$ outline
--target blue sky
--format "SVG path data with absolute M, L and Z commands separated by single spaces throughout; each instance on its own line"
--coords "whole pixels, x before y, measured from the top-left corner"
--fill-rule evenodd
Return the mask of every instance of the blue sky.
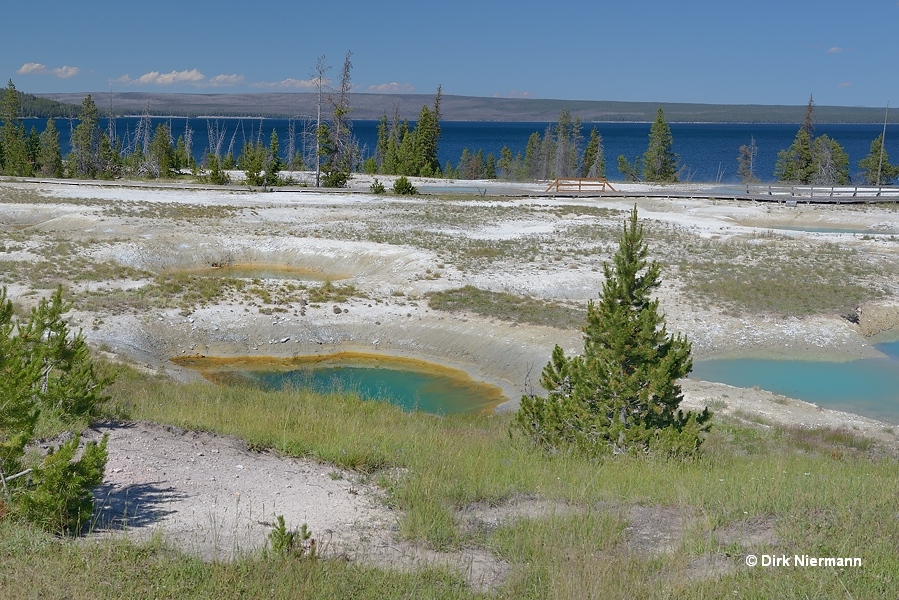
M 346 51 L 352 51 L 354 92 L 434 92 L 441 83 L 445 94 L 571 99 L 744 104 L 805 104 L 812 93 L 818 105 L 899 106 L 899 45 L 895 31 L 899 20 L 899 0 L 757 0 L 752 2 L 728 0 L 531 1 L 377 2 L 314 2 L 271 0 L 260 2 L 160 0 L 151 3 L 103 0 L 76 3 L 47 0 L 36 5 L 16 1 L 3 9 L 5 24 L 0 42 L 0 76 L 27 92 L 137 91 L 219 93 L 309 90 L 311 74 L 319 56 L 326 55 L 332 79 L 338 76 Z

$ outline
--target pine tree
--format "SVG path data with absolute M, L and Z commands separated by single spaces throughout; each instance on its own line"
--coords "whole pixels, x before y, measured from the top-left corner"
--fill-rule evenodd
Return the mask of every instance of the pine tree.
M 253 186 L 262 186 L 266 184 L 266 179 L 263 173 L 268 153 L 267 148 L 259 141 L 255 142 L 246 142 L 238 159 L 238 166 L 244 171 L 247 184 Z M 331 167 L 329 162 L 325 161 L 322 165 L 323 179 L 325 187 L 331 187 L 327 183 Z M 323 141 L 321 147 L 326 150 L 330 147 Z M 319 133 L 327 138 L 327 132 Z M 321 127 L 327 129 L 326 124 Z
M 24 127 L 19 121 L 20 103 L 19 96 L 13 83 L 10 79 L 7 87 L 4 91 L 0 103 L 0 123 L 2 123 L 2 131 L 0 137 L 0 166 L 3 174 L 18 176 L 31 176 L 31 165 L 28 158 L 28 143 Z
M 409 129 L 408 122 L 405 122 L 402 131 L 402 136 L 399 144 L 397 148 L 397 164 L 395 173 L 407 176 L 416 176 L 417 172 L 415 159 L 414 136 L 414 132 Z
M 385 173 L 384 169 L 390 135 L 386 113 L 380 119 L 377 129 L 377 138 L 375 154 L 374 158 L 377 164 L 378 172 Z
M 106 132 L 102 132 L 100 136 L 97 173 L 98 177 L 105 179 L 114 179 L 119 173 L 122 160 L 120 152 L 117 151 Z M 169 147 L 169 152 L 171 155 L 171 147 Z
M 168 177 L 171 169 L 174 162 L 173 151 L 169 129 L 161 122 L 155 130 L 149 148 L 150 168 L 150 175 L 155 178 L 161 178 Z
M 179 135 L 176 141 L 172 159 L 172 168 L 177 171 L 190 166 L 190 158 L 184 137 Z
M 808 184 L 812 181 L 815 171 L 812 149 L 812 141 L 806 128 L 801 128 L 797 133 L 792 144 L 788 149 L 778 152 L 775 168 L 775 177 L 778 181 Z
M 639 157 L 635 157 L 633 164 L 623 155 L 619 155 L 617 159 L 617 168 L 622 174 L 627 182 L 637 182 L 640 178 L 640 171 L 641 169 Z
M 553 138 L 555 142 L 555 157 L 552 168 L 555 177 L 573 177 L 577 170 L 577 161 L 579 153 L 579 145 L 581 141 L 580 126 L 580 120 L 573 119 L 568 109 L 562 109 L 558 120 L 553 129 Z
M 667 334 L 663 315 L 659 314 L 659 301 L 651 299 L 651 294 L 660 284 L 660 267 L 657 262 L 647 263 L 648 251 L 635 207 L 625 225 L 612 264 L 604 264 L 605 280 L 598 304 L 589 301 L 583 354 L 568 358 L 559 346 L 554 347 L 551 359 L 542 372 L 541 385 L 548 393 L 546 399 L 532 394 L 523 396 L 514 423 L 527 437 L 546 449 L 566 449 L 595 454 L 633 452 L 651 450 L 678 455 L 692 454 L 698 449 L 711 416 L 707 409 L 700 414 L 678 410 L 683 395 L 677 381 L 692 371 L 691 345 L 685 337 Z
M 556 139 L 554 133 L 554 126 L 548 125 L 544 132 L 541 146 L 540 169 L 540 173 L 537 179 L 546 180 L 554 179 L 558 176 L 554 170 L 556 154 Z
M 542 174 L 541 162 L 543 141 L 539 133 L 534 131 L 529 138 L 525 149 L 524 166 L 526 173 L 526 178 L 535 180 L 541 178 Z
M 884 147 L 883 142 L 884 138 L 882 133 L 871 144 L 869 154 L 867 155 L 858 162 L 858 166 L 862 171 L 861 175 L 865 184 L 872 185 L 888 185 L 899 176 L 899 165 L 892 165 L 889 161 L 889 157 Z
M 587 145 L 585 149 L 581 172 L 581 176 L 587 178 L 605 178 L 605 159 L 602 138 L 595 126 L 591 131 Z
M 455 169 L 457 177 L 461 179 L 471 179 L 470 175 L 473 169 L 471 165 L 474 159 L 469 149 L 467 147 L 463 149 Z
M 655 120 L 650 129 L 648 147 L 643 157 L 643 175 L 645 180 L 655 182 L 677 182 L 677 167 L 678 157 L 673 151 L 673 138 L 670 128 L 665 120 L 663 110 L 659 108 Z
M 27 157 L 27 172 L 31 175 L 40 171 L 40 156 L 41 152 L 40 137 L 35 126 L 32 126 L 26 144 L 27 149 L 26 153 Z
M 423 175 L 424 170 L 433 175 L 439 173 L 440 167 L 437 154 L 440 129 L 435 113 L 429 110 L 427 106 L 423 106 L 415 130 L 414 142 L 415 150 L 414 164 L 416 171 L 415 175 Z
M 81 429 L 95 416 L 99 403 L 104 400 L 103 389 L 112 380 L 99 376 L 96 372 L 83 336 L 80 332 L 72 334 L 62 317 L 69 307 L 63 302 L 61 288 L 31 311 L 27 319 L 15 319 L 12 305 L 3 287 L 0 291 L 0 384 L 0 474 L 2 481 L 0 507 L 54 532 L 78 531 L 91 514 L 93 506 L 91 490 L 101 483 L 106 459 L 106 437 L 101 444 L 89 443 L 76 461 L 79 444 L 78 436 L 42 458 L 29 457 L 24 448 L 33 441 L 39 418 L 61 424 L 72 429 Z
M 797 133 L 792 144 L 788 149 L 778 152 L 774 175 L 777 180 L 783 182 L 793 182 L 807 185 L 811 183 L 817 171 L 817 167 L 815 163 L 813 147 L 814 141 L 814 99 L 810 96 L 803 123 Z
M 513 179 L 513 174 L 512 167 L 513 159 L 511 150 L 505 145 L 501 148 L 500 157 L 496 164 L 497 174 L 500 177 L 504 179 Z
M 497 179 L 497 174 L 496 161 L 495 157 L 492 153 L 488 153 L 485 160 L 484 173 L 484 179 Z
M 278 185 L 280 181 L 279 174 L 283 167 L 283 163 L 280 157 L 280 149 L 279 140 L 275 129 L 273 128 L 270 138 L 270 142 L 267 154 L 267 159 L 265 167 L 265 185 L 272 186 Z
M 40 135 L 41 155 L 40 161 L 41 167 L 41 174 L 45 176 L 54 177 L 58 178 L 63 176 L 63 165 L 59 140 L 59 136 L 54 119 L 50 118 L 47 122 L 45 129 Z
M 75 128 L 71 140 L 73 160 L 72 170 L 74 175 L 85 177 L 95 177 L 98 171 L 100 138 L 99 123 L 99 114 L 90 94 L 84 99 L 79 115 L 79 123 Z
M 810 183 L 820 185 L 846 185 L 850 183 L 848 155 L 839 143 L 826 135 L 822 135 L 814 139 L 813 150 L 815 172 Z

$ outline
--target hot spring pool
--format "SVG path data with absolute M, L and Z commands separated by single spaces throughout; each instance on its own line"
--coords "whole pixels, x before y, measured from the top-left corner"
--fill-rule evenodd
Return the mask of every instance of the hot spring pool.
M 288 359 L 262 358 L 221 359 L 209 358 L 177 358 L 176 363 L 199 371 L 207 378 L 220 383 L 247 383 L 271 390 L 290 388 L 310 389 L 320 393 L 341 392 L 355 393 L 364 399 L 392 402 L 407 411 L 417 410 L 438 414 L 489 412 L 495 407 L 508 399 L 498 386 L 474 380 L 465 372 L 424 361 L 367 354 L 346 352 L 324 356 L 296 357 Z
M 844 362 L 750 359 L 730 359 L 695 361 L 690 378 L 723 383 L 739 387 L 757 387 L 771 392 L 813 403 L 821 407 L 854 413 L 887 422 L 899 424 L 899 342 L 875 345 L 889 358 L 862 359 Z

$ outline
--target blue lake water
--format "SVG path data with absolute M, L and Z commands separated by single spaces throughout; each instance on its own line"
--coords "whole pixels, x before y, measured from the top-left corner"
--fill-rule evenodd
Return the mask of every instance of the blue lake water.
M 899 342 L 876 345 L 889 358 L 865 359 L 843 362 L 749 359 L 730 359 L 695 361 L 690 378 L 724 383 L 738 387 L 758 387 L 765 390 L 814 403 L 822 407 L 850 412 L 888 422 L 899 424 Z
M 737 183 L 737 155 L 741 145 L 748 145 L 754 136 L 758 149 L 755 172 L 762 182 L 772 182 L 777 153 L 791 145 L 799 124 L 745 124 L 671 123 L 670 127 L 674 141 L 674 151 L 679 154 L 683 181 Z M 498 157 L 503 146 L 508 146 L 512 153 L 524 152 L 529 136 L 535 132 L 543 133 L 549 124 L 536 122 L 449 122 L 441 122 L 442 132 L 437 152 L 442 166 L 448 161 L 456 165 L 465 147 L 476 153 L 479 149 Z M 238 155 L 245 141 L 261 139 L 267 143 L 273 129 L 277 131 L 282 152 L 287 151 L 289 122 L 285 119 L 245 119 L 153 118 L 152 128 L 163 122 L 170 123 L 174 139 L 184 134 L 188 124 L 193 132 L 192 153 L 200 161 L 209 149 L 209 130 L 217 126 L 224 132 L 223 153 L 233 143 L 233 151 Z M 623 155 L 632 160 L 646 152 L 650 123 L 584 123 L 582 131 L 585 141 L 594 125 L 603 138 L 607 175 L 612 180 L 620 180 L 624 177 L 617 169 L 617 156 Z M 815 135 L 826 134 L 839 142 L 849 155 L 851 175 L 858 175 L 857 162 L 869 152 L 871 143 L 882 131 L 882 124 L 818 124 Z M 353 121 L 353 130 L 362 150 L 363 158 L 373 154 L 377 139 L 377 121 Z M 126 148 L 133 138 L 139 119 L 134 116 L 115 119 L 115 132 Z M 899 125 L 891 124 L 887 130 L 885 149 L 892 163 L 899 161 Z M 59 121 L 57 125 L 63 152 L 68 152 L 70 135 L 75 122 Z M 33 125 L 39 133 L 45 126 L 45 119 L 25 119 L 25 126 L 29 131 Z M 296 149 L 309 156 L 314 148 L 310 142 L 304 150 L 302 136 L 297 136 Z M 101 119 L 100 127 L 106 130 L 108 123 Z

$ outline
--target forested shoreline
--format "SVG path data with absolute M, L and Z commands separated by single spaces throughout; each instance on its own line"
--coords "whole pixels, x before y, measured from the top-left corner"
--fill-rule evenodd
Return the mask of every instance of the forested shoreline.
M 589 100 L 494 98 L 472 97 L 443 94 L 441 119 L 448 121 L 554 122 L 563 108 L 582 122 L 652 122 L 660 106 L 671 123 L 802 123 L 806 105 L 730 105 Z M 254 117 L 287 118 L 315 114 L 316 93 L 188 94 L 130 92 L 81 92 L 30 95 L 38 101 L 60 102 L 26 112 L 24 116 L 61 118 L 75 115 L 85 96 L 91 95 L 105 115 L 112 110 L 113 116 L 144 115 L 148 108 L 153 115 L 180 117 Z M 434 103 L 434 94 L 371 94 L 349 93 L 353 120 L 377 120 L 385 113 L 391 115 L 397 110 L 405 119 L 418 114 L 422 105 Z M 819 123 L 883 123 L 885 112 L 883 107 L 816 106 L 816 116 Z M 887 122 L 899 124 L 899 109 L 890 109 Z

